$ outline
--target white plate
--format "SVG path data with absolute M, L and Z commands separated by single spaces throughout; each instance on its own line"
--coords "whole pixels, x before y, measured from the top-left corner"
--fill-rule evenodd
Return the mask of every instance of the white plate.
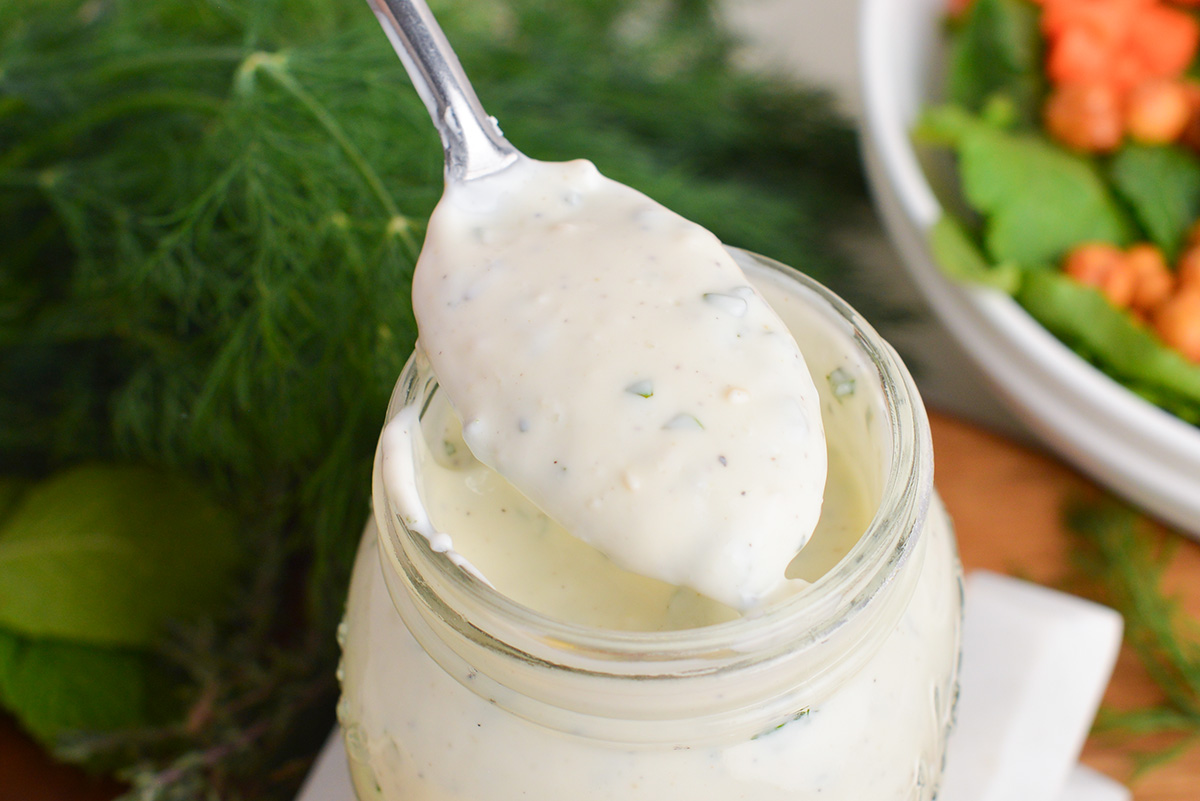
M 1101 482 L 1158 517 L 1200 538 L 1200 430 L 1140 398 L 1088 364 L 1044 329 L 1008 296 L 985 288 L 961 286 L 946 280 L 929 253 L 926 233 L 942 211 L 919 164 L 909 133 L 927 98 L 933 97 L 943 53 L 942 22 L 947 0 L 864 0 L 860 28 L 860 65 L 864 104 L 863 149 L 872 190 L 889 232 L 912 275 L 935 312 L 994 384 L 996 392 L 1050 447 Z

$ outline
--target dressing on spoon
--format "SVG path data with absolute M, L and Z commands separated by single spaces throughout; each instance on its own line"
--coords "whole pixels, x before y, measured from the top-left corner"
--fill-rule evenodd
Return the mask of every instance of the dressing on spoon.
M 447 149 L 447 190 L 432 216 L 413 280 L 413 300 L 420 340 L 442 388 L 463 424 L 463 440 L 478 460 L 495 470 L 567 530 L 630 571 L 692 589 L 739 610 L 751 610 L 782 590 L 786 566 L 811 535 L 820 513 L 828 460 L 817 394 L 802 354 L 784 324 L 755 290 L 715 236 L 634 190 L 604 177 L 588 162 L 546 163 L 522 157 L 486 119 L 429 11 L 408 0 L 376 0 L 377 11 L 437 122 Z M 387 427 L 380 447 L 388 483 L 408 481 L 413 419 L 403 414 Z M 414 499 L 414 493 L 396 488 L 395 496 Z

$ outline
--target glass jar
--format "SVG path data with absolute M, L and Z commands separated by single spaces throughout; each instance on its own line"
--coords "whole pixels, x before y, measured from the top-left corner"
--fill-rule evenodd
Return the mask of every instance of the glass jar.
M 863 496 L 870 523 L 844 555 L 806 588 L 758 613 L 698 628 L 666 631 L 624 631 L 572 623 L 522 605 L 501 594 L 432 541 L 408 528 L 375 467 L 375 517 L 360 545 L 344 622 L 341 720 L 358 798 L 391 801 L 592 801 L 747 800 L 928 801 L 936 792 L 956 694 L 961 612 L 961 574 L 949 521 L 934 492 L 929 424 L 911 378 L 893 351 L 853 310 L 825 289 L 791 269 L 749 253 L 732 251 L 747 274 L 794 332 L 820 389 L 826 433 Z M 418 352 L 399 380 L 388 419 L 405 409 L 429 410 L 437 383 Z

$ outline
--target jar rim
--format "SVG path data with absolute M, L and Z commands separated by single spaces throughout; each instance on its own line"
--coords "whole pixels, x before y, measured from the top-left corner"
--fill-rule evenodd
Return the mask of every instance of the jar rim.
M 876 513 L 852 549 L 829 571 L 803 591 L 767 605 L 761 613 L 697 628 L 652 632 L 605 629 L 564 620 L 530 608 L 511 599 L 435 551 L 426 538 L 398 524 L 426 564 L 439 571 L 438 578 L 490 619 L 504 620 L 510 629 L 535 633 L 537 639 L 555 643 L 556 667 L 604 673 L 603 665 L 628 662 L 639 666 L 637 678 L 679 675 L 681 665 L 704 659 L 711 671 L 714 654 L 720 664 L 764 661 L 806 642 L 820 642 L 830 637 L 850 613 L 866 605 L 891 582 L 917 545 L 933 490 L 932 447 L 927 419 L 915 385 L 897 354 L 853 308 L 829 289 L 789 266 L 748 251 L 727 247 L 739 264 L 758 266 L 799 285 L 825 306 L 836 322 L 847 325 L 858 348 L 878 374 L 890 441 L 889 461 Z M 414 387 L 417 357 L 416 351 L 405 367 L 388 408 L 389 420 L 425 387 Z M 490 635 L 467 619 L 450 622 L 471 640 Z M 381 543 L 396 534 L 394 525 L 381 532 Z M 503 650 L 512 651 L 511 643 L 499 642 Z M 399 541 L 389 547 L 402 551 Z

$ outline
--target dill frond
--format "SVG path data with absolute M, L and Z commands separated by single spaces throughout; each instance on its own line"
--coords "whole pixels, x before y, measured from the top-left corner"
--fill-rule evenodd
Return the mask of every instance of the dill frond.
M 442 189 L 441 149 L 421 103 L 366 4 L 317 0 L 11 0 L 0 5 L 0 473 L 31 479 L 82 461 L 141 462 L 187 473 L 236 512 L 240 534 L 257 556 L 238 601 L 211 621 L 164 641 L 160 655 L 180 719 L 144 731 L 100 732 L 73 739 L 65 755 L 119 772 L 134 782 L 138 799 L 289 797 L 332 717 L 334 638 L 355 546 L 368 510 L 372 454 L 389 394 L 416 337 L 408 287 L 425 222 Z M 863 202 L 853 138 L 821 94 L 735 70 L 735 43 L 704 0 L 544 3 L 537 0 L 443 0 L 434 6 L 484 101 L 517 146 L 538 159 L 589 157 L 602 169 L 711 229 L 727 242 L 762 252 L 835 283 L 843 268 L 831 244 L 844 216 Z
M 1086 579 L 1096 584 L 1101 599 L 1123 614 L 1126 627 L 1125 638 L 1164 697 L 1158 705 L 1130 710 L 1103 708 L 1097 722 L 1096 730 L 1131 741 L 1157 736 L 1166 743 L 1134 753 L 1133 763 L 1135 776 L 1173 760 L 1200 745 L 1200 626 L 1182 611 L 1179 600 L 1165 591 L 1162 580 L 1180 545 L 1177 535 L 1153 528 L 1132 509 L 1114 503 L 1079 505 L 1068 513 L 1068 526 L 1079 538 L 1078 562 Z

